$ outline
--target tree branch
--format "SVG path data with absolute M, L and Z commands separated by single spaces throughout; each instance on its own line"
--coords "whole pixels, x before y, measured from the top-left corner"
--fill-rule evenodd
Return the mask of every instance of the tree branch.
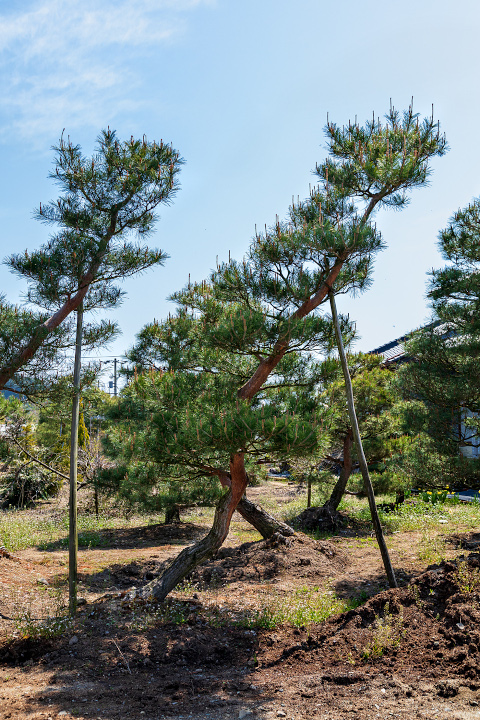
M 34 456 L 25 449 L 13 436 L 9 436 L 11 437 L 7 438 L 17 445 L 23 453 L 33 461 L 37 463 L 49 471 L 67 480 L 69 480 L 68 476 L 56 470 L 42 461 L 38 458 Z

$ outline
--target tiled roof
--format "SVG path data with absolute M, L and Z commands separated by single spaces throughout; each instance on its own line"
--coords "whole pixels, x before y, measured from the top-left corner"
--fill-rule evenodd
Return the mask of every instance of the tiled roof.
M 385 363 L 396 363 L 406 360 L 407 356 L 405 350 L 405 344 L 415 331 L 414 331 L 405 335 L 370 351 L 371 354 L 377 354 L 382 356 Z M 428 328 L 433 328 L 435 333 L 440 333 L 441 335 L 448 336 L 448 327 L 446 324 L 435 321 L 436 322 L 423 326 L 417 330 L 425 330 Z
M 371 354 L 377 354 L 382 356 L 385 362 L 397 362 L 405 357 L 405 348 L 404 344 L 409 336 L 404 336 L 399 338 L 381 346 L 370 351 Z

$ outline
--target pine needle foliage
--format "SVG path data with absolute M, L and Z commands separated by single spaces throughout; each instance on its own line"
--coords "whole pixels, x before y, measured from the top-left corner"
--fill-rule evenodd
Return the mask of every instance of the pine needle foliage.
M 19 309 L 0 301 L 0 313 L 4 321 L 0 335 L 0 389 L 10 380 L 22 384 L 21 369 L 28 363 L 30 378 L 33 370 L 40 370 L 55 357 L 55 351 L 63 348 L 72 329 L 68 324 L 68 317 L 83 303 L 84 310 L 115 307 L 121 300 L 123 292 L 114 282 L 164 262 L 167 256 L 162 251 L 150 248 L 131 237 L 144 238 L 153 231 L 156 207 L 171 201 L 178 188 L 178 174 L 183 161 L 170 145 L 133 139 L 121 142 L 113 130 L 108 129 L 99 135 L 95 154 L 90 158 L 84 157 L 80 147 L 62 136 L 55 150 L 55 167 L 51 176 L 61 188 L 59 199 L 39 207 L 36 218 L 59 229 L 39 250 L 12 255 L 6 262 L 13 271 L 28 282 L 27 301 L 41 312 Z M 84 329 L 84 345 L 96 346 L 113 338 L 118 330 L 113 322 L 103 321 Z M 45 346 L 36 363 L 31 359 Z
M 329 289 L 333 287 L 335 293 L 355 293 L 366 289 L 371 281 L 375 255 L 385 246 L 380 233 L 372 221 L 373 214 L 382 207 L 401 208 L 407 201 L 407 192 L 428 182 L 431 159 L 446 153 L 447 145 L 433 117 L 421 121 L 410 107 L 403 115 L 391 108 L 383 125 L 379 120 L 366 123 L 363 127 L 356 123 L 340 128 L 329 122 L 325 130 L 329 145 L 330 157 L 315 167 L 319 184 L 306 200 L 293 203 L 285 220 L 277 219 L 271 227 L 256 233 L 246 259 L 221 264 L 212 274 L 208 283 L 190 285 L 172 298 L 183 307 L 189 309 L 201 316 L 207 340 L 233 351 L 253 354 L 259 363 L 250 380 L 238 393 L 245 397 L 252 398 L 286 352 L 322 350 L 326 342 L 332 342 L 331 321 L 326 313 L 319 314 L 320 305 L 326 302 Z M 218 322 L 218 313 L 227 320 L 227 324 Z
M 402 368 L 399 374 L 399 382 L 405 398 L 411 402 L 404 409 L 405 420 L 418 434 L 414 451 L 405 458 L 418 481 L 425 487 L 465 484 L 480 486 L 480 473 L 477 460 L 462 456 L 461 450 L 480 446 L 480 423 L 478 417 L 480 403 L 480 199 L 474 199 L 466 208 L 458 210 L 452 217 L 448 226 L 439 235 L 439 247 L 448 265 L 431 273 L 428 294 L 431 299 L 434 313 L 433 322 L 426 328 L 413 334 L 407 348 L 411 361 Z
M 248 465 L 253 458 L 282 452 L 285 456 L 314 451 L 318 436 L 315 418 L 304 403 L 305 378 L 302 374 L 312 353 L 330 352 L 335 344 L 331 318 L 322 308 L 331 293 L 356 293 L 365 290 L 371 281 L 374 259 L 385 243 L 372 220 L 377 209 L 406 205 L 408 192 L 427 183 L 432 159 L 447 152 L 446 142 L 433 118 L 421 120 L 411 107 L 403 115 L 391 108 L 384 123 L 374 119 L 361 127 L 357 122 L 341 128 L 329 122 L 325 128 L 330 156 L 314 170 L 319 183 L 304 200 L 293 202 L 284 221 L 278 218 L 261 232 L 257 231 L 245 259 L 220 263 L 205 282 L 189 284 L 172 296 L 179 310 L 172 320 L 145 329 L 130 356 L 133 361 L 151 362 L 147 339 L 155 335 L 155 351 L 165 356 L 152 358 L 156 372 L 138 377 L 131 386 L 131 397 L 150 418 L 150 432 L 142 440 L 147 458 L 180 475 L 215 476 L 228 490 L 217 505 L 213 528 L 197 549 L 187 549 L 174 561 L 156 586 L 155 597 L 162 598 L 198 562 L 219 548 L 228 532 L 229 521 L 248 484 Z M 344 317 L 341 332 L 351 336 L 350 322 Z M 134 409 L 124 406 L 122 423 Z M 294 401 L 287 402 L 284 394 L 289 386 Z M 182 353 L 187 359 L 182 367 Z
M 396 408 L 400 400 L 392 372 L 385 367 L 380 356 L 360 353 L 348 355 L 348 362 L 355 401 L 355 406 L 365 453 L 368 463 L 376 465 L 385 461 L 396 451 L 401 434 L 400 422 Z M 318 410 L 329 433 L 333 451 L 341 449 L 344 439 L 351 431 L 351 424 L 349 419 L 344 385 L 338 360 L 330 359 L 323 364 L 323 388 L 318 396 Z M 355 448 L 353 444 L 352 455 L 356 461 Z M 342 462 L 340 457 L 336 462 Z
M 330 354 L 335 342 L 331 317 L 321 309 L 331 283 L 337 293 L 357 293 L 370 284 L 375 255 L 384 245 L 380 232 L 370 220 L 376 208 L 405 205 L 407 191 L 428 181 L 430 158 L 443 155 L 447 147 L 433 118 L 421 121 L 411 108 L 402 115 L 392 108 L 383 124 L 379 120 L 340 128 L 330 122 L 325 128 L 331 156 L 315 170 L 319 183 L 305 200 L 292 203 L 287 218 L 256 234 L 245 260 L 219 264 L 206 282 L 190 283 L 170 298 L 177 303 L 177 313 L 163 322 L 156 321 L 142 329 L 129 355 L 133 380 L 119 407 L 126 438 L 130 438 L 130 455 L 156 464 L 158 477 L 196 478 L 229 476 L 229 460 L 239 452 L 250 462 L 266 456 L 292 457 L 313 452 L 320 438 L 315 410 L 305 398 L 320 381 L 311 353 Z M 145 433 L 136 432 L 138 403 L 144 408 Z M 348 318 L 342 318 L 342 331 L 347 342 L 354 336 Z M 122 453 L 120 440 L 111 440 L 110 450 L 118 459 Z M 130 465 L 129 478 L 136 472 Z
M 111 414 L 114 422 L 105 445 L 107 452 L 117 460 L 117 468 L 104 472 L 104 481 L 135 503 L 166 508 L 172 504 L 213 503 L 221 494 L 220 478 L 228 476 L 230 456 L 239 451 L 245 453 L 250 473 L 254 473 L 256 460 L 269 456 L 311 452 L 317 441 L 315 407 L 311 392 L 317 380 L 316 365 L 309 359 L 292 354 L 285 358 L 272 381 L 252 402 L 237 397 L 237 390 L 251 372 L 256 359 L 247 355 L 245 350 L 225 352 L 221 342 L 217 347 L 205 340 L 203 320 L 180 308 L 177 314 L 163 323 L 156 322 L 142 330 L 139 342 L 130 355 L 139 362 L 137 370 Z M 152 359 L 152 342 L 144 343 L 147 338 L 154 342 L 156 356 Z M 223 318 L 226 328 L 231 320 Z M 219 313 L 216 321 L 223 321 Z

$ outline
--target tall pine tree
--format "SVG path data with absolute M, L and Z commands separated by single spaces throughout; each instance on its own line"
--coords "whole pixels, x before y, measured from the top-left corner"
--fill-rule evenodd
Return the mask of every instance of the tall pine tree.
M 114 306 L 121 299 L 122 291 L 111 283 L 129 276 L 164 260 L 166 256 L 161 251 L 149 249 L 128 238 L 133 233 L 145 238 L 154 228 L 156 207 L 171 201 L 178 188 L 178 174 L 183 161 L 170 145 L 140 140 L 119 141 L 114 131 L 108 130 L 99 135 L 96 153 L 90 158 L 83 157 L 80 147 L 63 138 L 56 149 L 55 166 L 51 176 L 63 191 L 56 201 L 40 206 L 36 214 L 38 220 L 61 228 L 48 243 L 35 252 L 12 255 L 5 263 L 29 283 L 28 295 L 29 307 L 17 308 L 0 296 L 0 390 L 10 381 L 27 390 L 32 386 L 31 378 L 51 367 L 58 350 L 62 350 L 75 333 L 74 324 L 68 325 L 69 316 L 83 305 L 84 309 Z M 83 327 L 83 343 L 95 346 L 102 339 L 108 339 L 115 330 L 111 323 L 104 323 Z M 28 372 L 21 372 L 28 364 Z
M 56 201 L 40 207 L 37 215 L 40 220 L 59 229 L 39 251 L 10 256 L 8 263 L 12 269 L 29 282 L 28 301 L 47 313 L 47 318 L 42 324 L 32 325 L 20 348 L 0 359 L 0 388 L 9 380 L 16 377 L 52 333 L 75 311 L 76 317 L 70 457 L 70 504 L 69 585 L 70 611 L 74 615 L 76 607 L 77 557 L 78 550 L 76 497 L 82 345 L 95 343 L 96 347 L 112 338 L 116 332 L 115 324 L 107 321 L 88 326 L 83 321 L 84 313 L 92 310 L 115 308 L 121 300 L 123 293 L 115 283 L 155 265 L 163 263 L 167 255 L 130 239 L 133 233 L 143 239 L 153 230 L 156 209 L 160 204 L 170 202 L 177 188 L 177 177 L 182 161 L 172 146 L 133 139 L 121 143 L 113 130 L 102 131 L 97 142 L 97 150 L 91 159 L 84 157 L 80 147 L 62 138 L 56 150 L 54 178 L 63 192 Z
M 293 204 L 285 221 L 276 220 L 272 227 L 256 235 L 246 260 L 222 264 L 212 275 L 210 282 L 189 286 L 173 297 L 181 307 L 190 310 L 201 323 L 203 343 L 225 353 L 226 357 L 246 358 L 245 378 L 238 378 L 238 384 L 224 392 L 224 412 L 212 415 L 210 425 L 223 431 L 230 444 L 227 458 L 214 470 L 226 489 L 217 506 L 212 530 L 198 545 L 183 550 L 160 578 L 145 588 L 144 593 L 163 598 L 193 567 L 218 549 L 227 535 L 232 515 L 244 495 L 248 482 L 246 459 L 248 448 L 244 427 L 251 428 L 253 409 L 265 387 L 282 377 L 282 364 L 294 353 L 304 353 L 322 346 L 332 337 L 331 319 L 319 312 L 331 292 L 344 293 L 365 289 L 370 280 L 374 258 L 383 245 L 380 233 L 372 222 L 373 214 L 381 207 L 399 209 L 407 203 L 409 190 L 427 184 L 431 158 L 445 154 L 446 144 L 433 118 L 420 121 L 411 108 L 402 115 L 391 108 L 384 123 L 374 118 L 363 127 L 356 123 L 340 128 L 330 122 L 326 129 L 331 156 L 315 170 L 320 183 L 305 201 Z M 172 416 L 187 415 L 180 387 L 176 390 L 172 378 Z M 158 454 L 172 450 L 164 444 L 163 420 L 160 414 Z M 181 453 L 185 436 L 178 431 L 170 442 L 177 442 Z M 287 431 L 284 441 L 288 449 L 290 435 Z

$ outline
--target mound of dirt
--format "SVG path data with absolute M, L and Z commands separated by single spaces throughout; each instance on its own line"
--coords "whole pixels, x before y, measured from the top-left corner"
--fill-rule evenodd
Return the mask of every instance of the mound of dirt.
M 108 577 L 110 581 L 116 588 L 121 589 L 138 587 L 151 580 L 156 576 L 161 574 L 167 563 L 166 560 L 162 562 L 154 559 L 139 561 L 133 561 L 127 564 L 115 564 L 108 569 L 103 571 L 96 579 L 98 585 L 101 585 L 102 576 Z M 88 580 L 92 585 L 92 578 Z
M 336 532 L 339 526 L 346 524 L 346 519 L 340 512 L 332 511 L 325 507 L 321 506 L 307 508 L 293 519 L 291 523 L 293 527 L 299 530 L 309 531 Z
M 468 550 L 478 550 L 480 547 L 480 533 L 472 531 L 468 533 L 454 534 L 447 538 L 446 537 L 446 541 L 449 542 L 456 547 Z
M 81 607 L 71 633 L 51 640 L 15 639 L 0 645 L 0 707 L 8 708 L 4 718 L 44 718 L 64 710 L 68 717 L 105 717 L 121 720 L 127 716 L 176 718 L 189 716 L 201 720 L 236 720 L 249 717 L 270 720 L 280 717 L 304 720 L 320 717 L 330 720 L 370 720 L 374 718 L 477 718 L 480 704 L 480 553 L 473 553 L 456 561 L 430 567 L 403 588 L 378 593 L 362 606 L 317 625 L 261 629 L 234 623 L 230 606 L 215 605 L 219 612 L 212 617 L 211 593 L 186 599 L 179 593 L 157 607 L 146 601 L 138 602 L 125 591 L 107 594 Z M 275 583 L 322 585 L 315 577 L 341 574 L 344 567 L 360 576 L 365 569 L 341 551 L 335 542 L 314 541 L 298 533 L 294 538 L 277 537 L 237 548 L 222 548 L 216 557 L 197 571 L 198 581 L 208 586 L 216 581 L 232 585 L 218 594 L 216 599 L 230 595 L 238 570 L 244 572 L 235 597 L 252 586 L 256 595 L 260 578 L 274 579 Z M 157 557 L 110 567 L 118 584 L 145 583 L 147 573 L 157 571 Z M 21 563 L 1 557 L 0 567 L 15 567 L 29 578 L 31 572 Z M 311 571 L 311 582 L 299 580 Z
M 406 677 L 418 671 L 423 677 L 440 678 L 454 675 L 468 681 L 469 687 L 480 689 L 480 553 L 471 553 L 468 558 L 431 567 L 406 587 L 382 592 L 371 599 L 363 606 L 328 621 L 300 639 L 296 635 L 299 631 L 289 631 L 271 648 L 268 643 L 258 651 L 258 662 L 265 667 L 287 666 L 297 671 L 301 666 L 321 663 L 323 669 L 335 670 L 336 682 L 341 684 L 356 682 L 354 668 L 374 664 L 380 669 L 402 674 Z M 451 691 L 442 686 L 437 689 L 440 695 Z
M 371 534 L 371 523 L 359 519 L 343 511 L 331 511 L 327 508 L 323 506 L 315 506 L 306 509 L 291 520 L 290 524 L 295 530 L 305 532 L 339 533 L 344 536 L 363 536 Z
M 212 585 L 217 587 L 237 581 L 258 582 L 283 579 L 290 575 L 293 579 L 308 578 L 312 580 L 330 575 L 344 569 L 347 564 L 347 557 L 345 552 L 339 549 L 334 543 L 326 541 L 316 541 L 301 533 L 287 538 L 277 533 L 272 538 L 263 541 L 247 543 L 235 548 L 222 547 L 212 559 L 195 570 L 190 579 L 201 587 L 206 587 Z

